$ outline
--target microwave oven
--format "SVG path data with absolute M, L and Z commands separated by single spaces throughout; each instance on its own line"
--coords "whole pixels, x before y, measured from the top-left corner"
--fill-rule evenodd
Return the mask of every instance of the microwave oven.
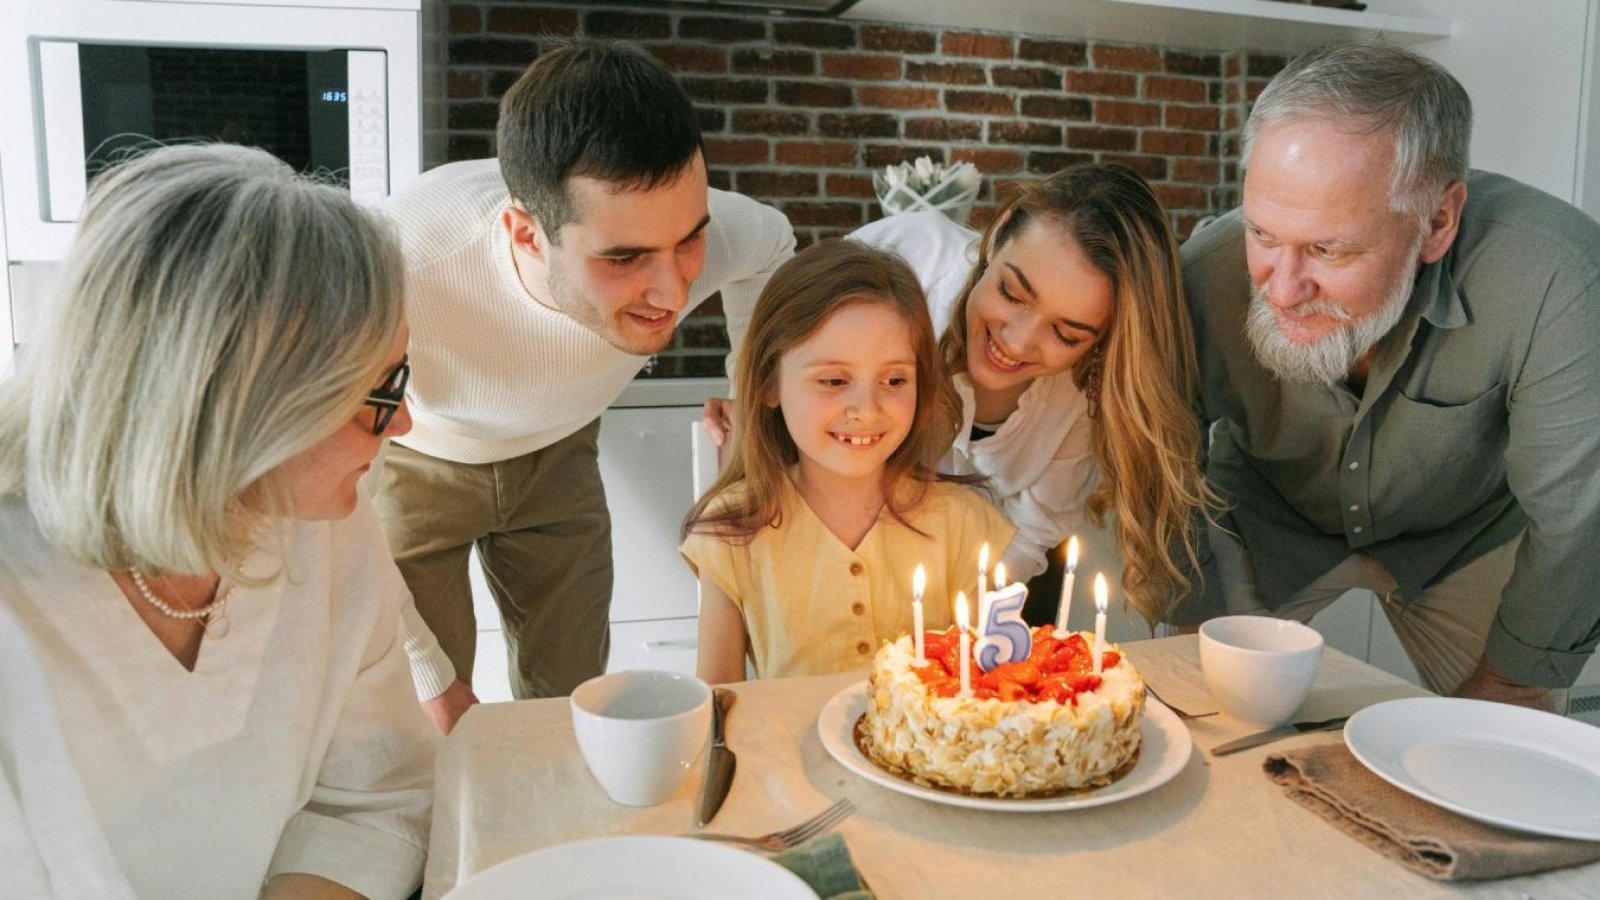
M 55 265 L 66 253 L 90 181 L 105 165 L 154 142 L 225 141 L 263 147 L 299 169 L 345 185 L 359 202 L 378 202 L 443 157 L 442 88 L 442 3 L 431 0 L 22 0 L 8 3 L 0 25 L 0 156 L 0 244 L 6 264 L 0 295 L 0 373 L 7 369 L 14 345 L 24 345 L 43 311 Z

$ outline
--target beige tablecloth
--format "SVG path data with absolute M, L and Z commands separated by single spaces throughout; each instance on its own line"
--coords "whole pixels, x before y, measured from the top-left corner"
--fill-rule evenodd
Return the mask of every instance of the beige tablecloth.
M 1524 878 L 1465 885 L 1440 884 L 1414 874 L 1349 838 L 1288 798 L 1261 771 L 1266 754 L 1289 747 L 1342 740 L 1338 732 L 1306 735 L 1214 760 L 1207 750 L 1254 729 L 1220 715 L 1188 722 L 1196 747 L 1185 769 L 1162 788 L 1120 803 L 1083 810 L 1034 814 L 979 811 L 926 802 L 867 783 L 834 761 L 821 744 L 814 724 L 824 702 L 864 677 L 849 675 L 753 682 L 737 686 L 740 698 L 728 721 L 730 747 L 738 754 L 738 775 L 714 830 L 756 834 L 786 826 L 847 795 L 860 810 L 840 828 L 864 876 L 882 899 L 1040 896 L 1051 891 L 1102 897 L 1415 897 L 1458 896 L 1590 900 L 1600 895 L 1600 864 Z M 692 830 L 698 775 L 667 804 L 640 810 L 613 804 L 586 770 L 575 743 L 565 698 L 479 706 L 465 717 L 442 751 L 424 898 L 437 898 L 457 883 L 497 862 L 553 844 L 608 835 L 685 833 Z M 1424 694 L 1420 689 L 1330 648 L 1324 657 L 1316 685 L 1297 718 L 1318 719 L 1347 714 L 1383 700 Z M 1124 650 L 1165 699 L 1194 713 L 1213 708 L 1199 670 L 1195 636 L 1124 644 Z

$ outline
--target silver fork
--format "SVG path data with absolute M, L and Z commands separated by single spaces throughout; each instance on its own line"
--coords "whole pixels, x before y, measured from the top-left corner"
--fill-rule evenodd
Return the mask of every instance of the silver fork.
M 1183 720 L 1196 719 L 1216 715 L 1216 711 L 1197 714 L 1187 712 L 1175 706 L 1161 697 L 1147 681 L 1145 687 L 1147 694 L 1154 698 Z
M 756 837 L 749 837 L 696 831 L 688 836 L 700 839 L 738 844 L 768 852 L 777 852 L 791 848 L 830 830 L 856 810 L 849 798 L 843 798 L 817 814 L 787 829 Z

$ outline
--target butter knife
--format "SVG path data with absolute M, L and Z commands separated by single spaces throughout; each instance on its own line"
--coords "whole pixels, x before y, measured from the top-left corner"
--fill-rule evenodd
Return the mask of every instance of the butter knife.
M 1248 749 L 1298 734 L 1335 729 L 1343 726 L 1349 717 L 1341 716 L 1335 718 L 1317 721 L 1292 723 L 1240 738 L 1217 746 L 1211 751 L 1213 756 L 1221 756 Z
M 713 692 L 713 732 L 708 757 L 707 770 L 699 807 L 698 824 L 702 827 L 709 823 L 719 811 L 730 788 L 736 770 L 736 756 L 725 744 L 725 719 L 737 696 L 732 690 L 717 687 Z

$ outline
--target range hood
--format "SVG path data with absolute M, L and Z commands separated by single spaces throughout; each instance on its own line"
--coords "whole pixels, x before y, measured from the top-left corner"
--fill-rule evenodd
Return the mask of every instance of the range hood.
M 1262 0 L 639 0 L 684 8 L 836 18 L 849 22 L 875 22 L 1048 36 L 1071 40 L 1098 40 L 1219 51 L 1266 47 L 1293 54 L 1337 41 L 1378 34 L 1395 43 L 1417 44 L 1451 36 L 1453 23 L 1432 13 L 1412 14 L 1409 0 L 1367 0 L 1367 11 Z
M 856 4 L 859 0 L 675 0 L 675 2 L 689 5 L 733 8 L 778 13 L 801 13 L 820 16 L 838 16 Z

